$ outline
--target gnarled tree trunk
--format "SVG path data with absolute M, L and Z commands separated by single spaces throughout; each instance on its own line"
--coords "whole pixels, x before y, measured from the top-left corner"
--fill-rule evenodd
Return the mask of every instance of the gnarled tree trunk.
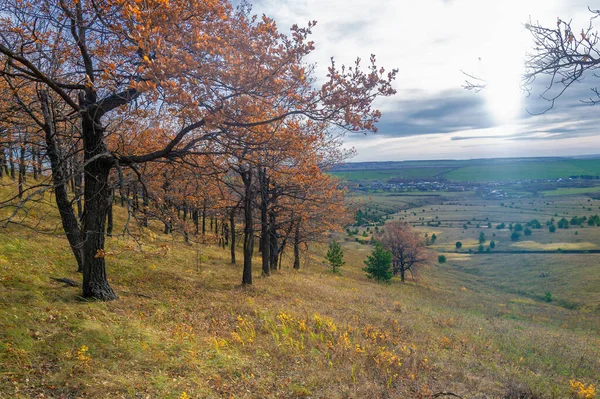
M 83 252 L 84 256 L 83 279 L 83 298 L 94 298 L 106 301 L 118 298 L 107 281 L 104 249 L 105 241 L 105 225 L 109 208 L 112 203 L 112 191 L 109 185 L 109 174 L 113 164 L 113 160 L 102 155 L 107 151 L 103 140 L 104 130 L 99 119 L 95 115 L 93 108 L 82 115 L 82 133 L 83 137 L 85 166 L 84 167 L 84 200 L 83 233 L 84 239 Z
M 241 175 L 245 186 L 244 199 L 244 259 L 242 283 L 244 285 L 252 285 L 252 260 L 254 245 L 253 211 L 253 195 L 254 191 L 252 185 L 252 168 L 250 167 Z

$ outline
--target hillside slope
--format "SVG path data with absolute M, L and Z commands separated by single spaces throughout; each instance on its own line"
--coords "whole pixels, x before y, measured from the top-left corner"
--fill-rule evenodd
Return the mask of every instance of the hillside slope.
M 462 275 L 450 265 L 436 265 L 424 271 L 416 283 L 381 285 L 368 280 L 360 268 L 370 246 L 344 243 L 346 264 L 341 275 L 332 275 L 323 263 L 322 248 L 315 246 L 298 272 L 284 265 L 281 271 L 267 278 L 257 278 L 253 287 L 241 288 L 241 266 L 229 264 L 228 251 L 211 245 L 186 244 L 163 234 L 147 232 L 136 237 L 118 236 L 107 239 L 108 277 L 121 299 L 110 303 L 86 302 L 79 297 L 79 289 L 54 281 L 50 277 L 79 279 L 65 239 L 59 233 L 41 235 L 16 225 L 0 230 L 0 398 L 398 398 L 427 398 L 439 392 L 453 392 L 466 398 L 570 398 L 573 380 L 597 385 L 600 372 L 600 344 L 598 324 L 591 321 L 589 329 L 557 324 L 578 314 L 504 292 L 480 291 L 478 283 L 461 284 Z M 598 314 L 580 315 L 594 321 Z M 557 313 L 558 320 L 549 320 L 547 316 Z

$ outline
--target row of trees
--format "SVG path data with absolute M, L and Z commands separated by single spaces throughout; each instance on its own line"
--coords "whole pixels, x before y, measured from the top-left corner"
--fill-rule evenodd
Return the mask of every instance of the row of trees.
M 83 277 L 83 297 L 107 300 L 117 298 L 106 277 L 104 245 L 116 192 L 141 224 L 161 218 L 166 232 L 181 231 L 187 239 L 194 228 L 205 233 L 207 212 L 212 216 L 223 243 L 229 240 L 234 258 L 236 218 L 240 217 L 244 228 L 244 284 L 252 284 L 252 257 L 256 225 L 260 225 L 260 246 L 263 257 L 263 273 L 270 273 L 287 241 L 293 241 L 296 256 L 300 245 L 336 224 L 344 194 L 323 171 L 348 155 L 340 149 L 339 131 L 375 131 L 381 113 L 370 105 L 376 97 L 392 95 L 396 71 L 385 73 L 372 56 L 365 71 L 358 60 L 350 67 L 339 66 L 332 60 L 326 79 L 318 88 L 313 67 L 304 61 L 315 47 L 309 36 L 315 21 L 305 27 L 293 26 L 289 35 L 279 32 L 273 19 L 253 17 L 247 4 L 234 8 L 227 1 L 177 0 L 92 0 L 31 2 L 0 0 L 0 104 L 1 120 L 0 169 L 12 171 L 19 164 L 19 192 L 0 203 L 11 211 L 3 223 L 22 222 L 27 203 L 51 188 L 60 214 L 62 226 Z M 30 174 L 39 181 L 25 185 Z

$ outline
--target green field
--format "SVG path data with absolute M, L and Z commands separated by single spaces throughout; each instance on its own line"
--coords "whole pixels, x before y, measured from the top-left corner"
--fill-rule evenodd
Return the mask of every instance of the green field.
M 351 181 L 362 180 L 377 180 L 386 181 L 393 178 L 402 179 L 446 179 L 450 181 L 465 182 L 479 182 L 538 179 L 553 179 L 584 175 L 595 176 L 600 175 L 600 159 L 523 158 L 525 159 L 487 159 L 452 161 L 445 160 L 437 161 L 404 162 L 394 167 L 388 167 L 381 165 L 381 169 L 375 169 L 372 165 L 366 166 L 372 169 L 361 169 L 339 170 L 331 173 L 334 175 Z
M 378 180 L 401 179 L 430 179 L 447 172 L 452 168 L 432 166 L 433 167 L 410 167 L 391 169 L 362 170 L 354 171 L 341 171 L 331 173 L 335 176 L 349 180 Z
M 537 179 L 546 179 L 566 177 L 577 175 L 591 174 L 587 170 L 562 161 L 536 162 L 529 162 L 524 161 L 511 164 L 504 164 L 500 165 L 492 164 L 485 164 L 462 167 L 442 175 L 449 180 L 456 181 L 499 181 L 514 180 Z
M 592 193 L 596 193 L 600 192 L 600 187 L 585 187 L 583 188 L 559 188 L 552 190 L 546 190 L 541 192 L 542 196 L 549 197 L 567 195 L 571 195 Z
M 600 159 L 573 159 L 566 162 L 574 166 L 588 171 L 588 174 L 595 175 L 600 175 Z

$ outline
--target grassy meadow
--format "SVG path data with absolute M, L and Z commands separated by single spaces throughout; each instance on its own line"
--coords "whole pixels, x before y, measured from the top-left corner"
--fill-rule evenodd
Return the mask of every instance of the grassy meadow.
M 368 280 L 361 269 L 372 248 L 340 234 L 346 262 L 340 274 L 332 274 L 324 261 L 325 245 L 314 244 L 304 253 L 301 269 L 294 271 L 287 256 L 280 271 L 261 279 L 259 258 L 255 260 L 255 285 L 241 287 L 241 265 L 230 265 L 228 251 L 214 245 L 186 244 L 180 238 L 160 234 L 160 226 L 142 230 L 132 229 L 133 235 L 109 237 L 106 246 L 109 280 L 121 299 L 106 303 L 82 300 L 77 287 L 66 287 L 49 277 L 80 278 L 50 202 L 35 205 L 28 213 L 46 229 L 43 235 L 15 224 L 0 230 L 0 398 L 444 398 L 447 391 L 465 398 L 582 398 L 600 383 L 600 283 L 597 254 L 583 253 L 584 248 L 600 248 L 600 227 L 571 228 L 550 233 L 546 227 L 517 242 L 510 242 L 508 229 L 498 230 L 495 225 L 569 216 L 599 213 L 600 201 L 583 196 L 525 199 L 504 202 L 479 200 L 470 192 L 462 196 L 428 197 L 415 208 L 415 196 L 377 195 L 363 201 L 394 211 L 393 218 L 409 220 L 421 233 L 438 236 L 429 249 L 448 256 L 445 264 L 432 263 L 403 285 L 395 278 L 389 286 Z M 497 243 L 494 253 L 477 253 L 479 231 Z M 556 252 L 554 245 L 581 247 L 582 253 Z M 125 213 L 117 206 L 117 226 L 125 222 Z M 457 253 L 454 243 L 460 239 L 464 245 Z M 534 249 L 530 254 L 510 252 Z
M 478 182 L 501 181 L 532 179 L 556 179 L 584 175 L 595 176 L 600 175 L 600 159 L 538 158 L 510 158 L 506 159 L 484 159 L 449 161 L 421 161 L 405 162 L 392 167 L 378 166 L 382 169 L 362 169 L 338 170 L 331 174 L 351 181 L 356 180 L 378 180 L 385 181 L 391 179 L 445 179 L 458 182 Z

